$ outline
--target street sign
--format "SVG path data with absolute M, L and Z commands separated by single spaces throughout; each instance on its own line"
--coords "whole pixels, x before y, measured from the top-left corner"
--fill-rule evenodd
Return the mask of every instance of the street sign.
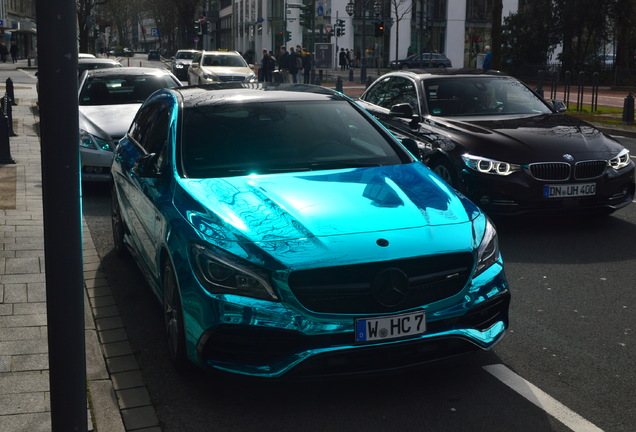
M 324 26 L 325 32 L 330 33 L 333 29 L 333 27 L 329 25 Z
M 155 37 L 159 37 L 159 32 L 158 28 L 151 28 L 151 36 Z

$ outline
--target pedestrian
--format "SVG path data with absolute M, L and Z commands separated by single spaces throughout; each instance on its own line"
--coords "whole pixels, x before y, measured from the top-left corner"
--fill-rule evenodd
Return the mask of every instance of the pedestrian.
M 289 83 L 290 63 L 290 55 L 287 51 L 285 46 L 280 46 L 280 53 L 278 58 L 279 68 L 281 76 L 282 83 Z
M 264 82 L 271 82 L 270 69 L 270 64 L 271 59 L 270 58 L 267 50 L 263 48 L 262 54 L 263 54 L 259 68 L 259 81 Z
M 272 51 L 268 51 L 269 60 L 270 59 L 268 67 L 269 67 L 268 74 L 270 81 L 274 82 L 274 73 L 276 69 L 277 64 L 277 60 Z
M 6 64 L 7 56 L 9 53 L 5 43 L 1 43 L 0 46 L 0 58 L 4 64 L 5 62 Z
M 298 74 L 301 69 L 302 71 L 302 60 L 300 56 L 300 53 L 295 51 L 294 47 L 290 47 L 290 51 L 289 56 L 290 57 L 289 64 L 289 72 L 291 76 L 293 83 L 298 83 Z
M 486 45 L 485 50 L 485 55 L 482 67 L 483 67 L 484 70 L 488 69 L 492 69 L 492 56 L 491 47 Z
M 339 55 L 339 62 L 340 70 L 343 71 L 345 70 L 348 62 L 348 57 L 344 49 L 345 48 L 341 48 Z
M 12 62 L 15 63 L 17 62 L 18 56 L 18 47 L 16 42 L 14 41 L 11 42 L 10 53 L 12 58 Z
M 347 50 L 348 52 L 348 64 L 350 69 L 352 69 L 354 66 L 354 53 L 353 49 L 351 50 Z
M 301 52 L 302 52 L 301 56 L 303 65 L 303 84 L 310 84 L 310 73 L 312 69 L 313 65 L 313 61 L 311 55 L 306 48 L 303 48 Z

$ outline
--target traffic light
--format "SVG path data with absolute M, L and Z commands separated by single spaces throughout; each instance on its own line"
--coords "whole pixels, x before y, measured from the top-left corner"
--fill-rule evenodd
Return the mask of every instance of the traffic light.
M 383 36 L 384 30 L 384 26 L 383 22 L 376 22 L 375 25 L 375 36 L 376 38 L 381 37 Z
M 300 25 L 307 28 L 313 28 L 314 12 L 313 0 L 306 1 L 308 0 L 303 0 L 303 4 L 300 8 Z
M 337 19 L 336 24 L 336 34 L 338 37 L 346 35 L 345 34 L 345 21 L 341 19 Z
M 285 31 L 285 40 L 286 42 L 291 41 L 291 31 Z
M 198 20 L 194 22 L 194 33 L 197 35 L 201 35 L 202 33 L 201 25 L 199 20 Z

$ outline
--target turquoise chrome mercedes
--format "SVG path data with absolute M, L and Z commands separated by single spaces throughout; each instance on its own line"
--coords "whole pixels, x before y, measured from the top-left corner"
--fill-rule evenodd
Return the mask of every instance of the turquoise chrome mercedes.
M 286 374 L 323 375 L 379 371 L 419 365 L 479 349 L 488 350 L 502 338 L 507 327 L 510 296 L 494 226 L 479 208 L 455 191 L 419 161 L 381 125 L 349 98 L 321 87 L 296 84 L 219 84 L 160 90 L 147 99 L 138 112 L 128 132 L 116 148 L 112 169 L 112 225 L 116 251 L 136 261 L 164 309 L 168 350 L 178 370 L 193 362 L 201 367 L 261 377 L 278 377 Z

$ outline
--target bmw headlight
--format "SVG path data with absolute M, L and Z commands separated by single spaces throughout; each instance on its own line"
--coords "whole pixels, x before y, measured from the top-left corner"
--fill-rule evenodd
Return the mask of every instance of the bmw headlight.
M 80 147 L 96 150 L 113 151 L 113 150 L 109 141 L 96 136 L 80 129 L 80 139 L 79 141 Z
M 266 271 L 252 264 L 237 258 L 230 259 L 214 254 L 210 248 L 194 242 L 190 248 L 190 256 L 194 272 L 201 285 L 209 292 L 213 294 L 236 294 L 265 300 L 276 301 L 278 298 L 269 282 L 270 278 Z
M 185 67 L 183 66 L 185 65 L 179 63 L 175 64 L 175 66 L 177 69 L 181 69 Z
M 476 277 L 490 267 L 499 260 L 500 253 L 498 243 L 498 238 L 495 227 L 489 219 L 486 219 L 486 224 L 483 237 L 477 251 L 477 264 L 473 278 Z
M 470 155 L 471 154 L 463 154 L 462 158 L 466 166 L 481 173 L 506 176 L 520 170 L 521 166 L 517 164 L 513 164 L 482 157 Z
M 619 154 L 619 155 L 615 157 L 608 161 L 608 165 L 614 169 L 618 170 L 625 167 L 629 165 L 630 161 L 630 157 L 628 149 L 623 149 Z

